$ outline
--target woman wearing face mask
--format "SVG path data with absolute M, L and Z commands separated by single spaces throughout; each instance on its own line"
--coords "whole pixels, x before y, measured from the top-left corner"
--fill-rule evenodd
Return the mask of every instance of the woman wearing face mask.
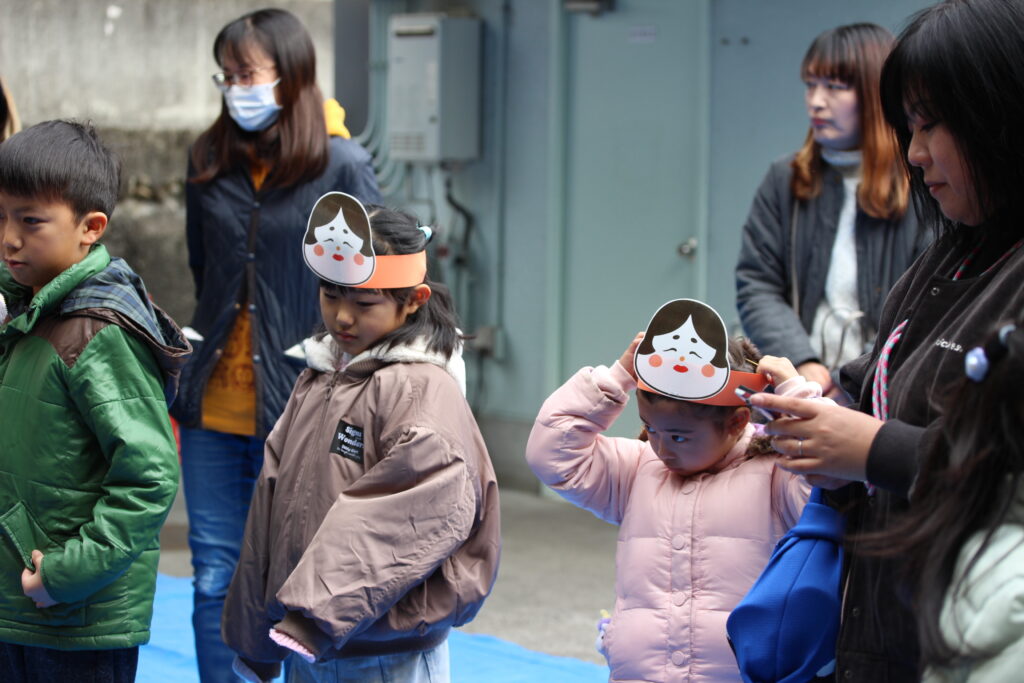
M 190 523 L 189 539 L 195 576 L 193 621 L 200 674 L 203 681 L 233 681 L 232 654 L 220 639 L 221 608 L 238 556 L 249 500 L 262 463 L 264 440 L 282 410 L 301 366 L 285 356 L 285 351 L 307 336 L 321 318 L 316 303 L 318 283 L 298 255 L 309 212 L 320 196 L 329 191 L 344 191 L 370 204 L 381 201 L 369 154 L 345 130 L 343 109 L 333 100 L 325 101 L 316 83 L 314 46 L 308 32 L 296 17 L 284 10 L 266 9 L 248 14 L 227 24 L 214 39 L 213 54 L 220 68 L 213 81 L 223 95 L 222 112 L 191 148 L 186 195 L 188 258 L 196 288 L 197 304 L 191 326 L 202 340 L 193 341 L 196 350 L 184 372 L 173 414 L 181 423 L 183 482 Z
M 807 379 L 817 381 L 828 391 L 833 384 L 829 371 L 869 350 L 876 333 L 883 300 L 893 284 L 929 242 L 926 234 L 920 234 L 913 210 L 908 208 L 908 183 L 900 164 L 895 140 L 884 121 L 878 95 L 879 73 L 894 38 L 885 28 L 861 22 L 825 31 L 813 41 L 801 65 L 810 130 L 800 151 L 773 163 L 756 195 L 743 232 L 743 241 L 736 272 L 738 312 L 745 332 L 764 353 L 789 358 Z

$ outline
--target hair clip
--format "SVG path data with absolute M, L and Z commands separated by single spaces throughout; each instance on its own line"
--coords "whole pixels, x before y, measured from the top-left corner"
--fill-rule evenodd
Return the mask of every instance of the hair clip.
M 985 345 L 972 348 L 966 353 L 964 363 L 966 376 L 974 382 L 980 382 L 985 379 L 992 363 L 997 362 L 1007 351 L 1007 338 L 1009 334 L 1016 330 L 1016 325 L 1008 324 L 1000 328 L 995 338 Z
M 979 346 L 971 349 L 966 353 L 964 363 L 966 376 L 974 382 L 980 382 L 984 380 L 989 368 L 989 362 L 986 356 L 983 348 Z
M 433 231 L 431 227 L 427 226 L 421 226 L 423 225 L 417 227 L 424 233 L 426 241 L 428 244 L 431 240 L 433 235 Z

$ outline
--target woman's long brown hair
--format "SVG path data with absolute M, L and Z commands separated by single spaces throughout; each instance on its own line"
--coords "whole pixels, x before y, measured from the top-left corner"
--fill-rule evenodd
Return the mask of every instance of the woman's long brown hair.
M 240 166 L 247 168 L 256 160 L 270 168 L 262 187 L 284 187 L 314 179 L 324 172 L 328 160 L 327 135 L 323 109 L 323 97 L 316 81 L 315 51 L 309 33 L 297 18 L 286 10 L 264 9 L 245 15 L 227 24 L 216 37 L 212 51 L 219 65 L 226 56 L 240 64 L 250 63 L 253 49 L 262 49 L 274 62 L 280 81 L 276 89 L 278 101 L 282 108 L 277 121 L 264 131 L 249 132 L 240 128 L 231 118 L 223 101 L 221 112 L 210 128 L 201 134 L 192 148 L 191 159 L 196 173 L 188 180 L 198 183 L 207 182 Z
M 867 214 L 880 219 L 897 219 L 903 215 L 908 205 L 909 187 L 904 166 L 900 163 L 898 141 L 884 118 L 879 95 L 879 84 L 881 69 L 894 41 L 892 34 L 882 27 L 867 22 L 832 28 L 817 37 L 806 53 L 801 68 L 801 78 L 816 77 L 834 79 L 850 85 L 856 92 L 860 118 L 862 163 L 862 178 L 857 194 L 858 204 Z M 815 142 L 812 128 L 791 164 L 793 169 L 791 189 L 797 200 L 806 201 L 821 193 L 823 169 L 820 144 Z

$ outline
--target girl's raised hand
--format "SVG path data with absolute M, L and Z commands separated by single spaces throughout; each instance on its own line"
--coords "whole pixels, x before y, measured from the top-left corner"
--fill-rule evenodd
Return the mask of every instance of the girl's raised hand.
M 788 415 L 768 423 L 764 431 L 772 437 L 773 448 L 784 455 L 778 462 L 779 466 L 794 473 L 804 475 L 820 475 L 818 481 L 830 478 L 851 481 L 865 481 L 869 449 L 883 422 L 862 412 L 822 402 L 757 392 L 750 400 L 752 405 L 764 407 Z
M 763 375 L 769 383 L 776 387 L 799 374 L 797 370 L 788 358 L 765 355 L 758 361 L 757 368 L 757 373 Z
M 634 380 L 637 380 L 637 376 L 634 363 L 634 356 L 637 348 L 644 337 L 644 332 L 638 332 L 618 361 Z

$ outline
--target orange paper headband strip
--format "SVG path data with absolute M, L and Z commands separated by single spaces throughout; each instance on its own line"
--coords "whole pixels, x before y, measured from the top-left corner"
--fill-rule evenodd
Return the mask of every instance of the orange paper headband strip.
M 377 289 L 396 289 L 416 286 L 424 282 L 427 270 L 427 257 L 426 250 L 412 254 L 394 255 L 376 255 L 375 260 L 375 266 L 373 274 L 367 281 L 359 285 L 355 285 L 356 288 Z
M 735 389 L 741 385 L 745 386 L 755 391 L 762 391 L 767 385 L 767 380 L 763 375 L 748 372 L 732 371 L 724 388 L 713 396 L 703 399 L 681 399 L 674 397 L 669 397 L 691 402 L 719 406 L 742 406 L 746 403 L 735 393 Z M 638 380 L 638 388 L 655 394 L 666 395 L 648 386 L 643 380 Z

